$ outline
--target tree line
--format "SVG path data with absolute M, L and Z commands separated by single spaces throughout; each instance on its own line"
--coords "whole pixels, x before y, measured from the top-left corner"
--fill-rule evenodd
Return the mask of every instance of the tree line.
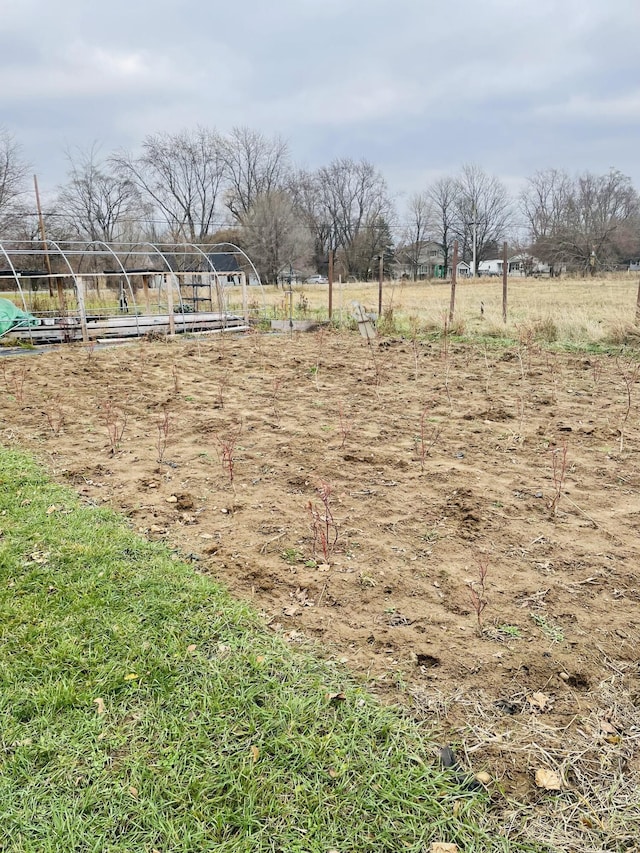
M 437 244 L 447 273 L 456 239 L 462 260 L 477 262 L 501 255 L 503 241 L 508 242 L 511 252 L 534 257 L 554 270 L 567 269 L 589 272 L 610 269 L 640 257 L 640 197 L 629 178 L 613 168 L 604 174 L 570 174 L 552 168 L 529 176 L 517 198 L 510 195 L 502 180 L 474 164 L 464 164 L 457 174 L 439 178 L 410 196 L 401 220 L 383 173 L 367 159 L 337 158 L 314 171 L 297 168 L 285 140 L 242 126 L 224 134 L 209 128 L 147 135 L 136 153 L 120 149 L 104 156 L 98 146 L 67 151 L 68 173 L 45 212 L 46 229 L 52 239 L 115 242 L 186 242 L 203 245 L 226 241 L 240 245 L 251 257 L 266 282 L 275 282 L 290 270 L 296 273 L 325 272 L 332 252 L 337 274 L 362 280 L 378 273 L 380 261 L 388 275 L 394 264 L 416 278 L 425 246 Z M 38 224 L 30 199 L 30 168 L 19 144 L 7 130 L 0 130 L 0 233 L 3 239 L 38 239 Z

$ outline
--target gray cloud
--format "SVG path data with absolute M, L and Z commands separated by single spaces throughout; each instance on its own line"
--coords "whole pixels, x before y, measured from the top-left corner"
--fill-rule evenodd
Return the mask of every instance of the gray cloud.
M 114 0 L 109 6 L 78 0 L 22 0 L 21 4 L 4 1 L 0 21 L 0 121 L 22 143 L 44 186 L 53 189 L 65 176 L 64 146 L 86 147 L 98 139 L 106 151 L 120 147 L 135 148 L 147 133 L 203 125 L 226 130 L 240 123 L 289 138 L 294 159 L 312 167 L 339 155 L 367 156 L 381 167 L 398 194 L 418 188 L 429 178 L 472 160 L 512 181 L 536 169 L 549 166 L 600 171 L 614 165 L 640 181 L 633 137 L 640 127 L 640 92 L 637 81 L 637 43 L 640 32 L 640 4 L 635 0 L 454 0 L 443 5 L 409 0 L 239 0 L 235 4 L 189 0 L 180 4 L 166 0 Z

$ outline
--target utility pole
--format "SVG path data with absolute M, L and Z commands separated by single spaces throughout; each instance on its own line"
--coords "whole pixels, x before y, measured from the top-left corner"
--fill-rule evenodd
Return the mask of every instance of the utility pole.
M 44 221 L 41 206 L 38 185 L 37 176 L 34 174 L 33 178 L 38 216 L 40 233 L 44 251 L 44 257 L 49 279 L 48 283 L 49 289 L 49 296 L 53 298 L 53 287 L 52 270 L 47 247 Z
M 378 318 L 380 319 L 382 315 L 382 302 L 383 280 L 384 260 L 384 256 L 382 253 L 379 258 L 379 289 L 378 296 Z

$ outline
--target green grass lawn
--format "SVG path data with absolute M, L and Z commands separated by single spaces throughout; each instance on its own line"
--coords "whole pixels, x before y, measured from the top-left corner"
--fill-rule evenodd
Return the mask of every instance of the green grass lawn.
M 253 851 L 324 851 L 425 851 L 433 840 L 457 843 L 461 851 L 539 850 L 502 836 L 492 818 L 486 793 L 468 788 L 434 765 L 431 746 L 418 726 L 376 703 L 339 669 L 293 650 L 262 627 L 257 616 L 163 547 L 138 538 L 117 515 L 80 505 L 74 493 L 53 484 L 28 457 L 0 447 L 0 850 L 41 852 L 132 851 Z

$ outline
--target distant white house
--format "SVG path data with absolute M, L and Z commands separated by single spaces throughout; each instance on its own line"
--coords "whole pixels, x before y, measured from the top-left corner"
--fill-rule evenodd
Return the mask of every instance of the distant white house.
M 550 275 L 550 266 L 529 253 L 523 252 L 511 257 L 508 262 L 508 274 L 511 276 L 522 276 L 520 277 L 546 275 Z
M 478 276 L 502 276 L 503 272 L 503 259 L 491 259 L 482 261 L 478 265 Z
M 520 253 L 508 259 L 508 264 L 507 271 L 509 276 L 519 277 L 550 275 L 550 266 L 536 258 L 536 257 L 527 253 Z M 502 276 L 504 264 L 503 259 L 491 259 L 482 261 L 478 265 L 478 276 Z

